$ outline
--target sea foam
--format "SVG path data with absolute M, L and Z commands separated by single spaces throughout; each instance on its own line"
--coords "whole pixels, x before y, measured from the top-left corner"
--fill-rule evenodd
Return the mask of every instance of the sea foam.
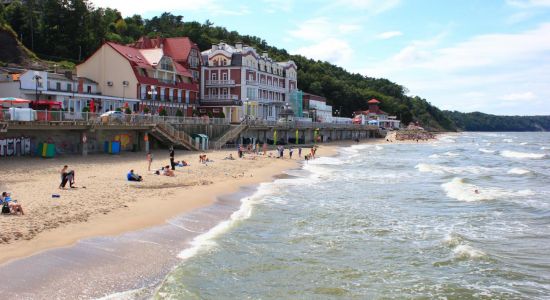
M 434 164 L 426 164 L 422 163 L 415 166 L 420 172 L 426 172 L 438 174 L 443 174 L 447 173 L 452 174 L 464 174 L 466 173 L 473 174 L 489 173 L 492 169 L 478 166 L 454 167 L 450 167 Z
M 441 185 L 447 196 L 461 201 L 472 202 L 474 201 L 491 200 L 514 197 L 523 197 L 535 194 L 530 190 L 511 191 L 499 188 L 481 188 L 475 185 L 467 183 L 463 178 L 454 178 L 450 181 Z M 474 192 L 478 189 L 478 193 Z
M 536 153 L 516 152 L 516 151 L 505 150 L 500 152 L 500 155 L 504 157 L 510 158 L 529 159 L 539 159 L 543 158 L 547 155 L 546 154 Z
M 531 171 L 525 169 L 519 168 L 512 168 L 507 172 L 508 174 L 519 175 L 524 175 L 530 173 Z
M 491 150 L 483 148 L 479 148 L 478 150 L 483 153 L 492 154 L 496 152 L 495 150 Z
M 456 258 L 480 258 L 486 256 L 486 255 L 483 251 L 476 249 L 469 245 L 458 245 L 457 247 L 453 249 L 453 252 Z

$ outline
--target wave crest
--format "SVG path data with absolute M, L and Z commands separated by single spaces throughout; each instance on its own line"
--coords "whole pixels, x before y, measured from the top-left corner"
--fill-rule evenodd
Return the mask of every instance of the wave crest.
M 453 180 L 441 185 L 448 197 L 456 199 L 460 201 L 472 202 L 474 201 L 491 200 L 514 197 L 523 197 L 535 194 L 530 190 L 511 191 L 499 188 L 481 188 L 472 184 L 466 183 L 463 178 L 453 178 Z M 478 193 L 475 193 L 477 189 Z
M 529 159 L 541 159 L 546 157 L 546 154 L 536 153 L 518 152 L 516 151 L 504 150 L 500 152 L 501 156 L 509 158 Z

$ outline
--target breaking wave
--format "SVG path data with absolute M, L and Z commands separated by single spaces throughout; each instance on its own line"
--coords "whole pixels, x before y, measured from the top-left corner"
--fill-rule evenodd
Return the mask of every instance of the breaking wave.
M 457 177 L 448 182 L 441 185 L 447 196 L 461 201 L 470 202 L 476 201 L 491 200 L 514 197 L 523 197 L 535 194 L 530 190 L 511 191 L 499 188 L 484 188 L 468 183 L 462 178 Z
M 507 150 L 505 150 L 500 152 L 500 155 L 504 157 L 511 158 L 515 158 L 526 159 L 524 158 L 531 159 L 540 159 L 546 157 L 546 154 L 534 153 L 519 152 Z

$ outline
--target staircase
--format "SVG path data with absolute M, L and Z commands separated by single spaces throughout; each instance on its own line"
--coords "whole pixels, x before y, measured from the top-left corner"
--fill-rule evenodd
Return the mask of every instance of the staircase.
M 247 124 L 245 123 L 241 123 L 241 124 L 234 126 L 228 131 L 215 141 L 214 140 L 212 149 L 220 149 L 229 141 L 238 137 L 239 134 L 247 128 Z
M 161 141 L 166 144 L 178 146 L 182 147 L 188 150 L 196 151 L 200 150 L 195 146 L 193 139 L 189 135 L 182 131 L 176 129 L 172 126 L 168 124 L 164 123 L 159 123 L 152 129 L 151 134 Z

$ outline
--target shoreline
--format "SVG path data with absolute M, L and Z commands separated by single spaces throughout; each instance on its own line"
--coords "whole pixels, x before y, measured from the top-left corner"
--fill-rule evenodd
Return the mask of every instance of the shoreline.
M 259 157 L 259 160 L 265 160 L 259 168 L 245 170 L 239 169 L 224 178 L 216 178 L 216 182 L 186 186 L 181 189 L 181 184 L 173 183 L 174 187 L 163 187 L 164 182 L 159 186 L 154 185 L 150 186 L 152 191 L 158 190 L 168 192 L 163 194 L 164 199 L 138 200 L 126 200 L 108 211 L 92 214 L 82 219 L 77 219 L 66 222 L 62 219 L 60 224 L 52 228 L 47 228 L 27 239 L 19 239 L 5 243 L 0 243 L 0 267 L 15 261 L 22 259 L 53 249 L 69 247 L 73 246 L 83 239 L 105 236 L 116 236 L 124 233 L 148 228 L 164 224 L 170 219 L 195 210 L 213 205 L 220 196 L 236 193 L 243 187 L 273 181 L 285 171 L 299 166 L 301 160 L 297 158 L 297 149 L 293 160 L 286 158 L 282 160 L 273 158 Z M 34 208 L 27 207 L 30 201 L 20 200 L 18 189 L 11 188 L 9 183 L 3 185 L 11 190 L 23 206 L 26 212 L 26 216 L 1 216 L 0 221 L 15 221 L 13 225 L 17 226 L 18 218 L 24 218 L 34 212 Z M 345 141 L 319 145 L 318 156 L 326 156 L 333 155 L 338 147 L 355 144 L 355 142 Z M 35 160 L 37 165 L 44 164 L 45 169 L 49 169 L 54 162 L 56 166 L 64 164 L 63 158 L 49 161 L 32 158 L 19 158 L 6 163 L 13 165 Z M 208 156 L 214 159 L 214 166 L 223 157 L 235 151 L 221 150 L 207 152 Z M 86 189 L 66 190 L 59 190 L 48 188 L 55 193 L 60 193 L 62 200 L 73 192 L 90 191 L 89 185 Z M 67 157 L 72 162 L 69 166 L 84 164 L 91 157 Z M 110 164 L 114 157 L 103 155 L 91 156 L 92 160 L 107 160 L 102 164 Z M 134 154 L 122 155 L 133 163 L 143 159 L 141 154 Z M 190 157 L 198 156 L 198 151 L 181 155 L 176 155 L 176 159 L 184 159 L 188 162 Z M 145 174 L 145 182 L 151 179 L 174 179 L 161 176 Z M 382 139 L 363 140 L 362 143 L 381 143 Z M 176 178 L 187 175 L 183 171 L 177 172 Z M 160 205 L 152 204 L 155 208 L 151 209 L 152 201 L 161 201 Z M 153 153 L 155 158 L 161 155 L 160 150 Z M 134 188 L 129 192 L 139 192 L 142 188 Z M 49 170 L 49 175 L 57 175 L 53 170 Z M 22 184 L 16 180 L 12 180 L 7 182 Z M 77 167 L 77 185 L 79 180 L 79 171 Z M 196 163 L 190 167 L 203 167 Z M 127 187 L 136 184 L 126 182 Z M 76 164 L 74 160 L 82 160 Z M 49 203 L 49 199 L 41 202 Z M 42 190 L 42 194 L 48 193 Z M 51 185 L 56 183 L 50 181 Z

